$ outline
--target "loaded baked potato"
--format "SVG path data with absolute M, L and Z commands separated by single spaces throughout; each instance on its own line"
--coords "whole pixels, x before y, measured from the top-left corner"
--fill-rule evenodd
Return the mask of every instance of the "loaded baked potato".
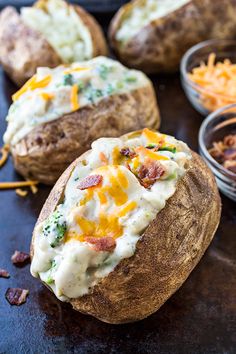
M 236 37 L 236 18 L 235 14 L 236 6 L 236 0 L 134 0 L 122 7 L 115 16 L 110 27 L 109 34 L 111 45 L 120 60 L 127 65 L 134 68 L 140 69 L 147 73 L 167 72 L 178 70 L 180 60 L 185 51 L 195 44 L 206 39 L 217 38 L 232 38 Z
M 102 138 L 92 143 L 92 149 L 74 161 L 58 180 L 42 210 L 34 230 L 31 247 L 31 273 L 51 289 L 60 300 L 70 302 L 75 310 L 92 315 L 103 321 L 110 323 L 122 323 L 136 321 L 144 318 L 156 311 L 184 282 L 205 252 L 218 226 L 221 209 L 220 200 L 214 177 L 201 158 L 183 143 L 172 137 L 146 129 L 128 134 L 120 138 Z
M 99 55 L 107 55 L 107 46 L 100 26 L 92 16 L 80 7 L 76 5 L 69 5 L 66 1 L 60 0 L 40 0 L 35 3 L 33 7 L 22 7 L 20 15 L 14 7 L 7 7 L 0 13 L 0 61 L 7 73 L 16 84 L 20 86 L 32 76 L 36 73 L 37 66 L 55 67 L 63 63 L 71 63 L 77 61 L 88 60 Z
M 8 124 L 4 138 L 4 142 L 9 145 L 16 170 L 25 177 L 47 184 L 53 184 L 69 164 L 82 153 L 89 149 L 92 141 L 102 136 L 118 136 L 134 129 L 140 129 L 146 126 L 154 128 L 159 127 L 160 120 L 155 95 L 151 81 L 141 72 L 133 70 L 129 70 L 116 61 L 103 57 L 98 57 L 86 62 L 75 63 L 70 66 L 60 66 L 54 69 L 46 68 L 38 68 L 36 73 L 13 97 L 13 103 L 10 108 L 7 118 Z

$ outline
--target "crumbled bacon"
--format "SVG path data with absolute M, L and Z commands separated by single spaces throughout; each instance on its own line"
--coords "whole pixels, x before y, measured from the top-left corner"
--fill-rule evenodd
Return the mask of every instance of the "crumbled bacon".
M 236 134 L 232 135 L 232 134 L 224 137 L 223 141 L 213 142 L 213 146 L 209 151 L 209 152 L 214 159 L 224 167 L 230 171 L 236 173 Z
M 9 272 L 4 269 L 0 269 L 0 277 L 5 278 L 9 278 L 10 276 Z
M 123 148 L 120 150 L 120 154 L 127 157 L 131 158 L 131 159 L 135 157 L 136 156 L 138 155 L 133 151 L 129 149 L 131 148 Z
M 93 245 L 93 249 L 96 251 L 103 251 L 112 252 L 116 246 L 116 241 L 111 237 L 95 238 L 97 237 L 87 237 L 86 236 L 85 241 Z
M 147 163 L 143 164 L 140 168 L 138 172 L 138 177 L 140 181 L 141 184 L 146 188 L 150 188 L 156 181 L 162 177 L 165 172 L 165 170 L 164 168 L 159 162 L 155 161 L 147 161 Z
M 16 305 L 18 306 L 26 302 L 26 299 L 29 293 L 29 290 L 18 288 L 8 288 L 6 292 L 5 296 L 8 302 L 12 305 Z
M 77 187 L 78 189 L 83 190 L 99 185 L 102 182 L 103 178 L 101 175 L 92 175 L 88 176 L 81 181 Z
M 12 263 L 16 265 L 23 265 L 29 262 L 30 260 L 30 255 L 24 252 L 21 252 L 16 250 L 12 256 L 11 259 Z

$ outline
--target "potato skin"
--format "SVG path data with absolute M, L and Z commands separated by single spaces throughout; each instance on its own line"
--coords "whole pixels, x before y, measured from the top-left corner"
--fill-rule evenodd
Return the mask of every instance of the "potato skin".
M 0 61 L 4 69 L 8 74 L 14 83 L 19 86 L 23 85 L 28 79 L 34 75 L 38 66 L 43 66 L 54 67 L 62 63 L 62 61 L 54 50 L 44 37 L 38 32 L 30 28 L 24 24 L 15 8 L 11 7 L 7 7 L 0 13 Z
M 0 61 L 4 69 L 8 74 L 12 80 L 17 86 L 21 86 L 30 78 L 35 74 L 37 67 L 43 66 L 53 68 L 63 63 L 62 59 L 59 56 L 43 35 L 37 31 L 25 25 L 16 9 L 9 6 L 2 10 L 0 17 Z M 76 5 L 70 5 L 73 6 L 83 22 L 90 32 L 93 45 L 93 57 L 100 55 L 107 55 L 108 52 L 106 42 L 101 28 L 94 18 L 88 13 L 80 7 Z
M 133 257 L 122 260 L 110 274 L 104 278 L 92 289 L 91 293 L 80 298 L 72 299 L 71 303 L 74 309 L 86 314 L 89 314 L 105 322 L 115 324 L 131 322 L 143 319 L 158 310 L 173 293 L 182 285 L 203 255 L 210 243 L 218 226 L 221 212 L 221 204 L 219 194 L 214 177 L 204 162 L 196 153 L 192 152 L 193 157 L 189 164 L 189 168 L 186 174 L 179 182 L 175 193 L 168 201 L 164 209 L 157 214 L 156 218 L 148 227 L 137 244 L 135 253 Z M 44 221 L 50 214 L 61 200 L 65 186 L 75 166 L 86 155 L 82 155 L 79 159 L 75 160 L 60 178 L 54 187 L 40 214 L 38 223 Z M 34 251 L 34 234 L 31 245 L 31 257 Z
M 236 0 L 191 0 L 190 2 L 173 12 L 152 22 L 143 28 L 122 47 L 115 37 L 117 31 L 125 16 L 129 13 L 129 9 L 136 6 L 138 1 L 133 1 L 121 8 L 112 20 L 109 31 L 109 36 L 111 45 L 118 58 L 124 63 L 129 66 L 143 71 L 147 73 L 170 72 L 179 70 L 179 64 L 182 56 L 190 47 L 204 40 L 217 38 L 221 39 L 236 38 L 236 18 L 235 14 L 236 4 Z
M 103 99 L 98 103 L 84 107 L 77 111 L 66 115 L 60 118 L 42 125 L 38 126 L 11 148 L 15 169 L 26 178 L 33 179 L 49 185 L 54 184 L 63 171 L 67 168 L 72 161 L 90 148 L 92 141 L 103 136 L 117 137 L 130 131 L 144 128 L 146 126 L 150 128 L 157 129 L 160 124 L 160 118 L 154 91 L 151 83 L 149 85 L 127 93 L 112 96 Z

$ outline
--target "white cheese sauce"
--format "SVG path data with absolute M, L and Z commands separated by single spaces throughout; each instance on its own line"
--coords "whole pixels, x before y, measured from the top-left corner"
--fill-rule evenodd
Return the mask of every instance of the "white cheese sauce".
M 144 27 L 153 21 L 157 19 L 165 16 L 181 7 L 189 2 L 191 0 L 147 0 L 145 1 L 137 1 L 135 5 L 122 22 L 121 25 L 116 34 L 116 38 L 118 41 L 125 42 L 134 36 Z
M 150 143 L 145 133 L 150 131 L 146 128 L 143 133 L 137 137 L 123 138 L 100 138 L 92 144 L 92 149 L 84 160 L 80 161 L 73 171 L 65 188 L 64 199 L 63 203 L 57 206 L 56 211 L 45 221 L 37 226 L 34 233 L 34 255 L 31 266 L 31 272 L 33 276 L 41 278 L 52 290 L 60 300 L 65 301 L 71 298 L 76 298 L 89 293 L 90 289 L 111 272 L 122 259 L 131 257 L 135 252 L 137 242 L 144 231 L 160 210 L 164 208 L 167 200 L 174 194 L 177 182 L 184 174 L 186 170 L 186 163 L 191 157 L 190 151 L 184 143 L 176 140 L 172 137 L 157 133 L 158 137 L 164 138 L 164 146 L 175 146 L 173 151 L 165 151 L 151 152 L 152 156 L 157 156 L 158 162 L 166 172 L 149 188 L 145 188 L 140 182 L 133 169 L 135 162 L 128 159 L 131 168 L 127 168 L 126 157 L 122 156 L 119 164 L 117 158 L 123 148 L 137 149 Z M 115 249 L 111 252 L 95 250 L 92 244 L 82 238 L 85 236 L 102 237 L 112 236 L 116 241 Z M 102 184 L 91 192 L 90 188 L 83 190 L 78 189 L 79 183 L 89 175 L 99 175 L 103 177 Z M 150 161 L 149 150 L 145 149 L 149 159 L 140 153 L 138 157 L 140 167 L 146 161 Z M 101 159 L 101 152 L 106 159 L 106 165 Z
M 7 118 L 8 124 L 7 129 L 4 135 L 4 142 L 10 144 L 14 145 L 29 133 L 37 126 L 54 120 L 60 118 L 64 115 L 79 109 L 87 105 L 95 104 L 105 98 L 114 95 L 128 92 L 151 84 L 149 79 L 142 72 L 128 69 L 116 61 L 105 57 L 98 57 L 86 62 L 79 63 L 75 63 L 69 66 L 60 66 L 54 69 L 46 68 L 38 68 L 35 78 L 36 83 L 30 81 L 19 91 L 13 97 L 14 101 L 9 110 Z M 73 99 L 73 90 L 75 90 L 74 95 Z

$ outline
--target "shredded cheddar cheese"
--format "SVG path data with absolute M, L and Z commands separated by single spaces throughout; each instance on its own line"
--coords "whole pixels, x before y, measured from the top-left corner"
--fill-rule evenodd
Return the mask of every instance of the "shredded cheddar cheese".
M 26 91 L 30 90 L 34 90 L 38 88 L 43 88 L 47 87 L 50 82 L 52 78 L 52 76 L 51 75 L 47 75 L 46 77 L 41 80 L 37 81 L 37 78 L 35 74 L 34 76 L 25 83 L 22 88 L 15 93 L 12 97 L 13 102 L 14 102 L 20 98 Z
M 45 100 L 47 101 L 52 99 L 56 96 L 54 94 L 50 93 L 43 92 L 39 94 L 41 95 L 41 97 Z
M 216 53 L 211 53 L 208 58 L 207 63 L 202 62 L 199 67 L 195 67 L 192 72 L 188 74 L 189 79 L 194 83 L 198 85 L 198 90 L 200 94 L 200 102 L 208 111 L 213 111 L 223 106 L 236 102 L 236 64 L 232 64 L 230 60 L 226 59 L 222 62 L 216 62 Z
M 18 181 L 16 182 L 0 182 L 0 190 L 3 189 L 14 189 L 24 187 L 36 185 L 39 183 L 36 181 Z
M 82 67 L 77 67 L 69 69 L 64 72 L 65 75 L 70 74 L 76 72 L 85 71 L 90 70 L 90 68 Z
M 30 185 L 31 192 L 34 194 L 36 194 L 38 191 L 38 189 L 35 184 L 31 184 L 33 185 Z
M 153 160 L 169 160 L 169 158 L 165 156 L 161 155 L 156 152 L 154 152 L 142 146 L 136 149 L 136 152 L 140 153 L 145 156 Z
M 21 197 L 26 197 L 28 193 L 29 192 L 20 188 L 17 188 L 15 191 L 16 194 Z
M 79 109 L 78 94 L 78 85 L 76 84 L 72 86 L 71 93 L 71 103 L 72 111 L 75 111 Z
M 147 139 L 147 143 L 150 143 L 159 144 L 164 142 L 165 135 L 163 134 L 159 134 L 156 132 L 149 130 L 151 129 L 145 128 L 144 128 L 142 132 L 142 133 L 145 137 Z
M 2 155 L 0 159 L 0 167 L 2 167 L 6 162 L 8 158 L 10 149 L 9 145 L 4 145 L 0 150 L 1 155 Z

